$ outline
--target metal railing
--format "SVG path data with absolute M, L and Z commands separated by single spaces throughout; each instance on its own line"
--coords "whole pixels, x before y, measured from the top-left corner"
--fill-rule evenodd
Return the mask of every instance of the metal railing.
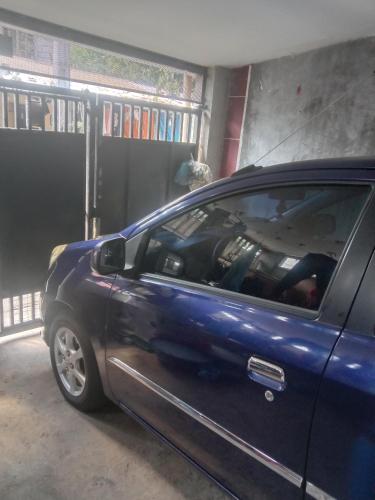
M 40 291 L 33 291 L 35 292 L 25 293 L 10 297 L 5 297 L 0 300 L 0 336 L 17 331 L 25 330 L 30 327 L 38 326 L 41 322 L 41 295 Z
M 185 107 L 178 105 L 165 105 L 153 102 L 128 100 L 106 97 L 98 99 L 101 116 L 101 134 L 105 137 L 116 137 L 126 139 L 136 139 L 152 141 L 161 141 L 196 144 L 199 136 L 201 109 L 196 107 Z M 15 130 L 23 130 L 81 134 L 85 134 L 87 123 L 88 99 L 92 101 L 92 110 L 97 99 L 92 93 L 85 98 L 70 91 L 65 93 L 34 90 L 19 87 L 21 83 L 0 81 L 0 128 Z
M 196 144 L 198 140 L 200 120 L 200 110 L 198 109 L 175 106 L 168 106 L 151 102 L 147 102 L 121 101 L 117 99 L 112 100 L 105 98 L 101 102 L 102 122 L 102 135 L 105 137 L 115 137 L 129 139 L 136 139 L 154 141 L 164 141 L 178 143 L 187 143 Z
M 0 128 L 19 130 L 44 131 L 49 132 L 84 134 L 86 127 L 86 101 L 80 97 L 72 95 L 60 93 L 45 92 L 17 88 L 21 84 L 14 85 L 15 82 L 6 83 L 3 80 L 0 84 Z

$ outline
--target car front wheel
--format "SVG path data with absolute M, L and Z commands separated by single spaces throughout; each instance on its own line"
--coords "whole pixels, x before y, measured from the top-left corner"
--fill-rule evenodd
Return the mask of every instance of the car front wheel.
M 55 377 L 60 390 L 67 401 L 79 410 L 87 412 L 96 410 L 104 406 L 106 402 L 94 353 L 90 342 L 86 334 L 77 322 L 73 319 L 58 315 L 52 323 L 50 331 L 50 351 L 51 361 Z

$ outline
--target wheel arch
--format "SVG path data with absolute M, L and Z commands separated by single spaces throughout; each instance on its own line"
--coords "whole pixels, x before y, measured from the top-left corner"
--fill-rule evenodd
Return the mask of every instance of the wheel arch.
M 61 301 L 55 300 L 49 304 L 45 314 L 44 321 L 44 339 L 49 347 L 50 335 L 50 328 L 55 317 L 59 314 L 72 318 L 78 321 L 80 320 L 75 313 L 72 307 L 65 303 Z
M 46 343 L 49 347 L 50 337 L 50 329 L 54 319 L 58 315 L 63 315 L 74 320 L 85 328 L 85 323 L 78 313 L 73 308 L 73 307 L 66 303 L 58 300 L 55 300 L 50 303 L 46 309 L 44 320 L 44 332 L 43 336 Z M 98 339 L 90 337 L 90 341 L 102 382 L 104 391 L 108 398 L 113 400 L 113 396 L 108 383 L 106 373 L 106 367 L 105 346 L 100 345 Z

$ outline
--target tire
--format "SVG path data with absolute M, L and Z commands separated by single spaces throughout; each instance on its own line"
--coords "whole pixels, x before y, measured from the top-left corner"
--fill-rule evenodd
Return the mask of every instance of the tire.
M 105 406 L 108 400 L 105 397 L 92 345 L 87 335 L 77 321 L 64 315 L 57 315 L 53 321 L 50 328 L 50 340 L 49 344 L 51 361 L 52 366 L 55 377 L 60 390 L 65 399 L 74 407 L 83 412 L 91 412 L 100 409 Z

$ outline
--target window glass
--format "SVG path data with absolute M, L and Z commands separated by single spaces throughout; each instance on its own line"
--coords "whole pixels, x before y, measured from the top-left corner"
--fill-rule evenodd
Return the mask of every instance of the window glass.
M 154 273 L 203 284 L 240 293 L 310 309 L 317 310 L 350 234 L 370 191 L 368 186 L 333 186 L 303 186 L 281 187 L 229 197 L 201 206 L 173 219 L 152 231 L 142 266 L 142 271 Z

